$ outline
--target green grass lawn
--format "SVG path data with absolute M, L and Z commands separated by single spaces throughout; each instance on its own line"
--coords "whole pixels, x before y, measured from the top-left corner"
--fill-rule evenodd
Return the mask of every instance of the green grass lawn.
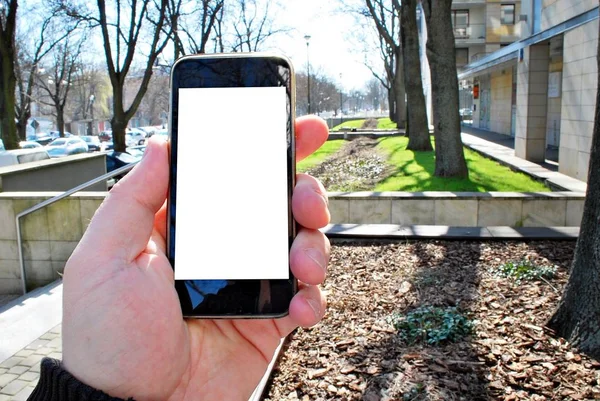
M 328 157 L 338 151 L 340 147 L 347 141 L 339 139 L 341 140 L 333 140 L 325 142 L 317 151 L 307 158 L 297 163 L 297 172 L 304 172 L 313 167 L 317 165 L 323 161 Z
M 358 120 L 350 120 L 336 126 L 331 129 L 331 131 L 338 131 L 344 128 L 361 128 L 366 119 L 360 119 Z M 397 129 L 397 124 L 392 122 L 389 118 L 378 118 L 378 124 L 377 129 Z
M 522 173 L 517 173 L 494 161 L 485 158 L 473 151 L 465 148 L 465 156 L 469 172 L 468 178 L 459 179 L 453 178 L 442 178 L 434 176 L 435 166 L 434 152 L 415 152 L 405 150 L 408 142 L 408 137 L 388 137 L 380 139 L 378 147 L 381 151 L 388 155 L 388 162 L 396 168 L 393 174 L 381 182 L 375 187 L 374 191 L 406 191 L 410 192 L 431 191 L 462 191 L 485 192 L 490 191 L 513 192 L 527 192 L 550 191 L 546 186 Z

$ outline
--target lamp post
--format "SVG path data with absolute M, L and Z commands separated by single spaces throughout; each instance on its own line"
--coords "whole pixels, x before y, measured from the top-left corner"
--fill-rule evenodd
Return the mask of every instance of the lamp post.
M 307 35 L 303 36 L 306 41 L 307 51 L 307 108 L 308 114 L 311 114 L 311 110 L 310 89 L 310 71 L 309 50 L 309 43 L 311 36 L 307 34 Z
M 342 73 L 339 74 L 340 80 L 340 125 L 343 124 L 343 96 L 342 77 Z

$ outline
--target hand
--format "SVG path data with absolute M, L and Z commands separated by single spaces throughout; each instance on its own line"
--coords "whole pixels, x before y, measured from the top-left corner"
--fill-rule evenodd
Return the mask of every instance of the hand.
M 329 220 L 325 190 L 317 180 L 307 175 L 298 174 L 292 202 L 293 215 L 301 226 L 290 252 L 291 269 L 300 282 L 300 290 L 291 303 L 288 317 L 268 320 L 184 320 L 174 286 L 173 271 L 165 255 L 166 208 L 165 203 L 168 185 L 168 162 L 167 143 L 151 138 L 141 163 L 113 188 L 95 215 L 89 227 L 65 268 L 63 294 L 63 366 L 82 382 L 116 397 L 144 400 L 247 400 L 263 375 L 281 339 L 298 326 L 312 326 L 321 320 L 325 309 L 325 301 L 317 285 L 325 279 L 325 267 L 329 258 L 329 241 L 317 229 L 327 224 Z M 327 139 L 327 128 L 322 120 L 311 116 L 296 121 L 296 152 L 298 161 L 314 152 Z

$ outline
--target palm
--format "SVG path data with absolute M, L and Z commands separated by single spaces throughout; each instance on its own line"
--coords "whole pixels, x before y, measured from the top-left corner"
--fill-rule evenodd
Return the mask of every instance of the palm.
M 243 400 L 248 398 L 263 374 L 281 338 L 299 325 L 312 326 L 322 318 L 325 301 L 316 285 L 323 281 L 330 247 L 325 236 L 316 229 L 328 223 L 329 216 L 322 186 L 312 177 L 299 175 L 292 199 L 292 211 L 297 222 L 304 227 L 299 231 L 290 251 L 290 266 L 294 275 L 301 281 L 300 291 L 291 302 L 288 316 L 274 320 L 184 320 L 174 284 L 172 267 L 165 255 L 166 218 L 164 205 L 168 184 L 167 145 L 151 140 L 144 161 L 113 188 L 65 267 L 63 302 L 63 363 L 65 368 L 81 381 L 114 396 L 139 400 L 151 399 L 194 400 L 201 398 Z M 327 137 L 327 126 L 313 117 L 297 123 L 297 153 L 300 159 L 316 150 Z

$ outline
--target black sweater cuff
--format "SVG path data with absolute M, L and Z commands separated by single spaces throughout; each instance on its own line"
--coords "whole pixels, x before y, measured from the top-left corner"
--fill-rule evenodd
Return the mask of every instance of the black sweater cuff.
M 69 401 L 73 400 L 86 401 L 124 401 L 123 399 L 112 397 L 101 391 L 93 388 L 81 382 L 70 373 L 63 368 L 61 362 L 57 360 L 49 358 L 45 358 L 41 361 L 40 378 L 38 384 L 28 399 L 28 401 Z M 130 397 L 129 401 L 134 401 Z

